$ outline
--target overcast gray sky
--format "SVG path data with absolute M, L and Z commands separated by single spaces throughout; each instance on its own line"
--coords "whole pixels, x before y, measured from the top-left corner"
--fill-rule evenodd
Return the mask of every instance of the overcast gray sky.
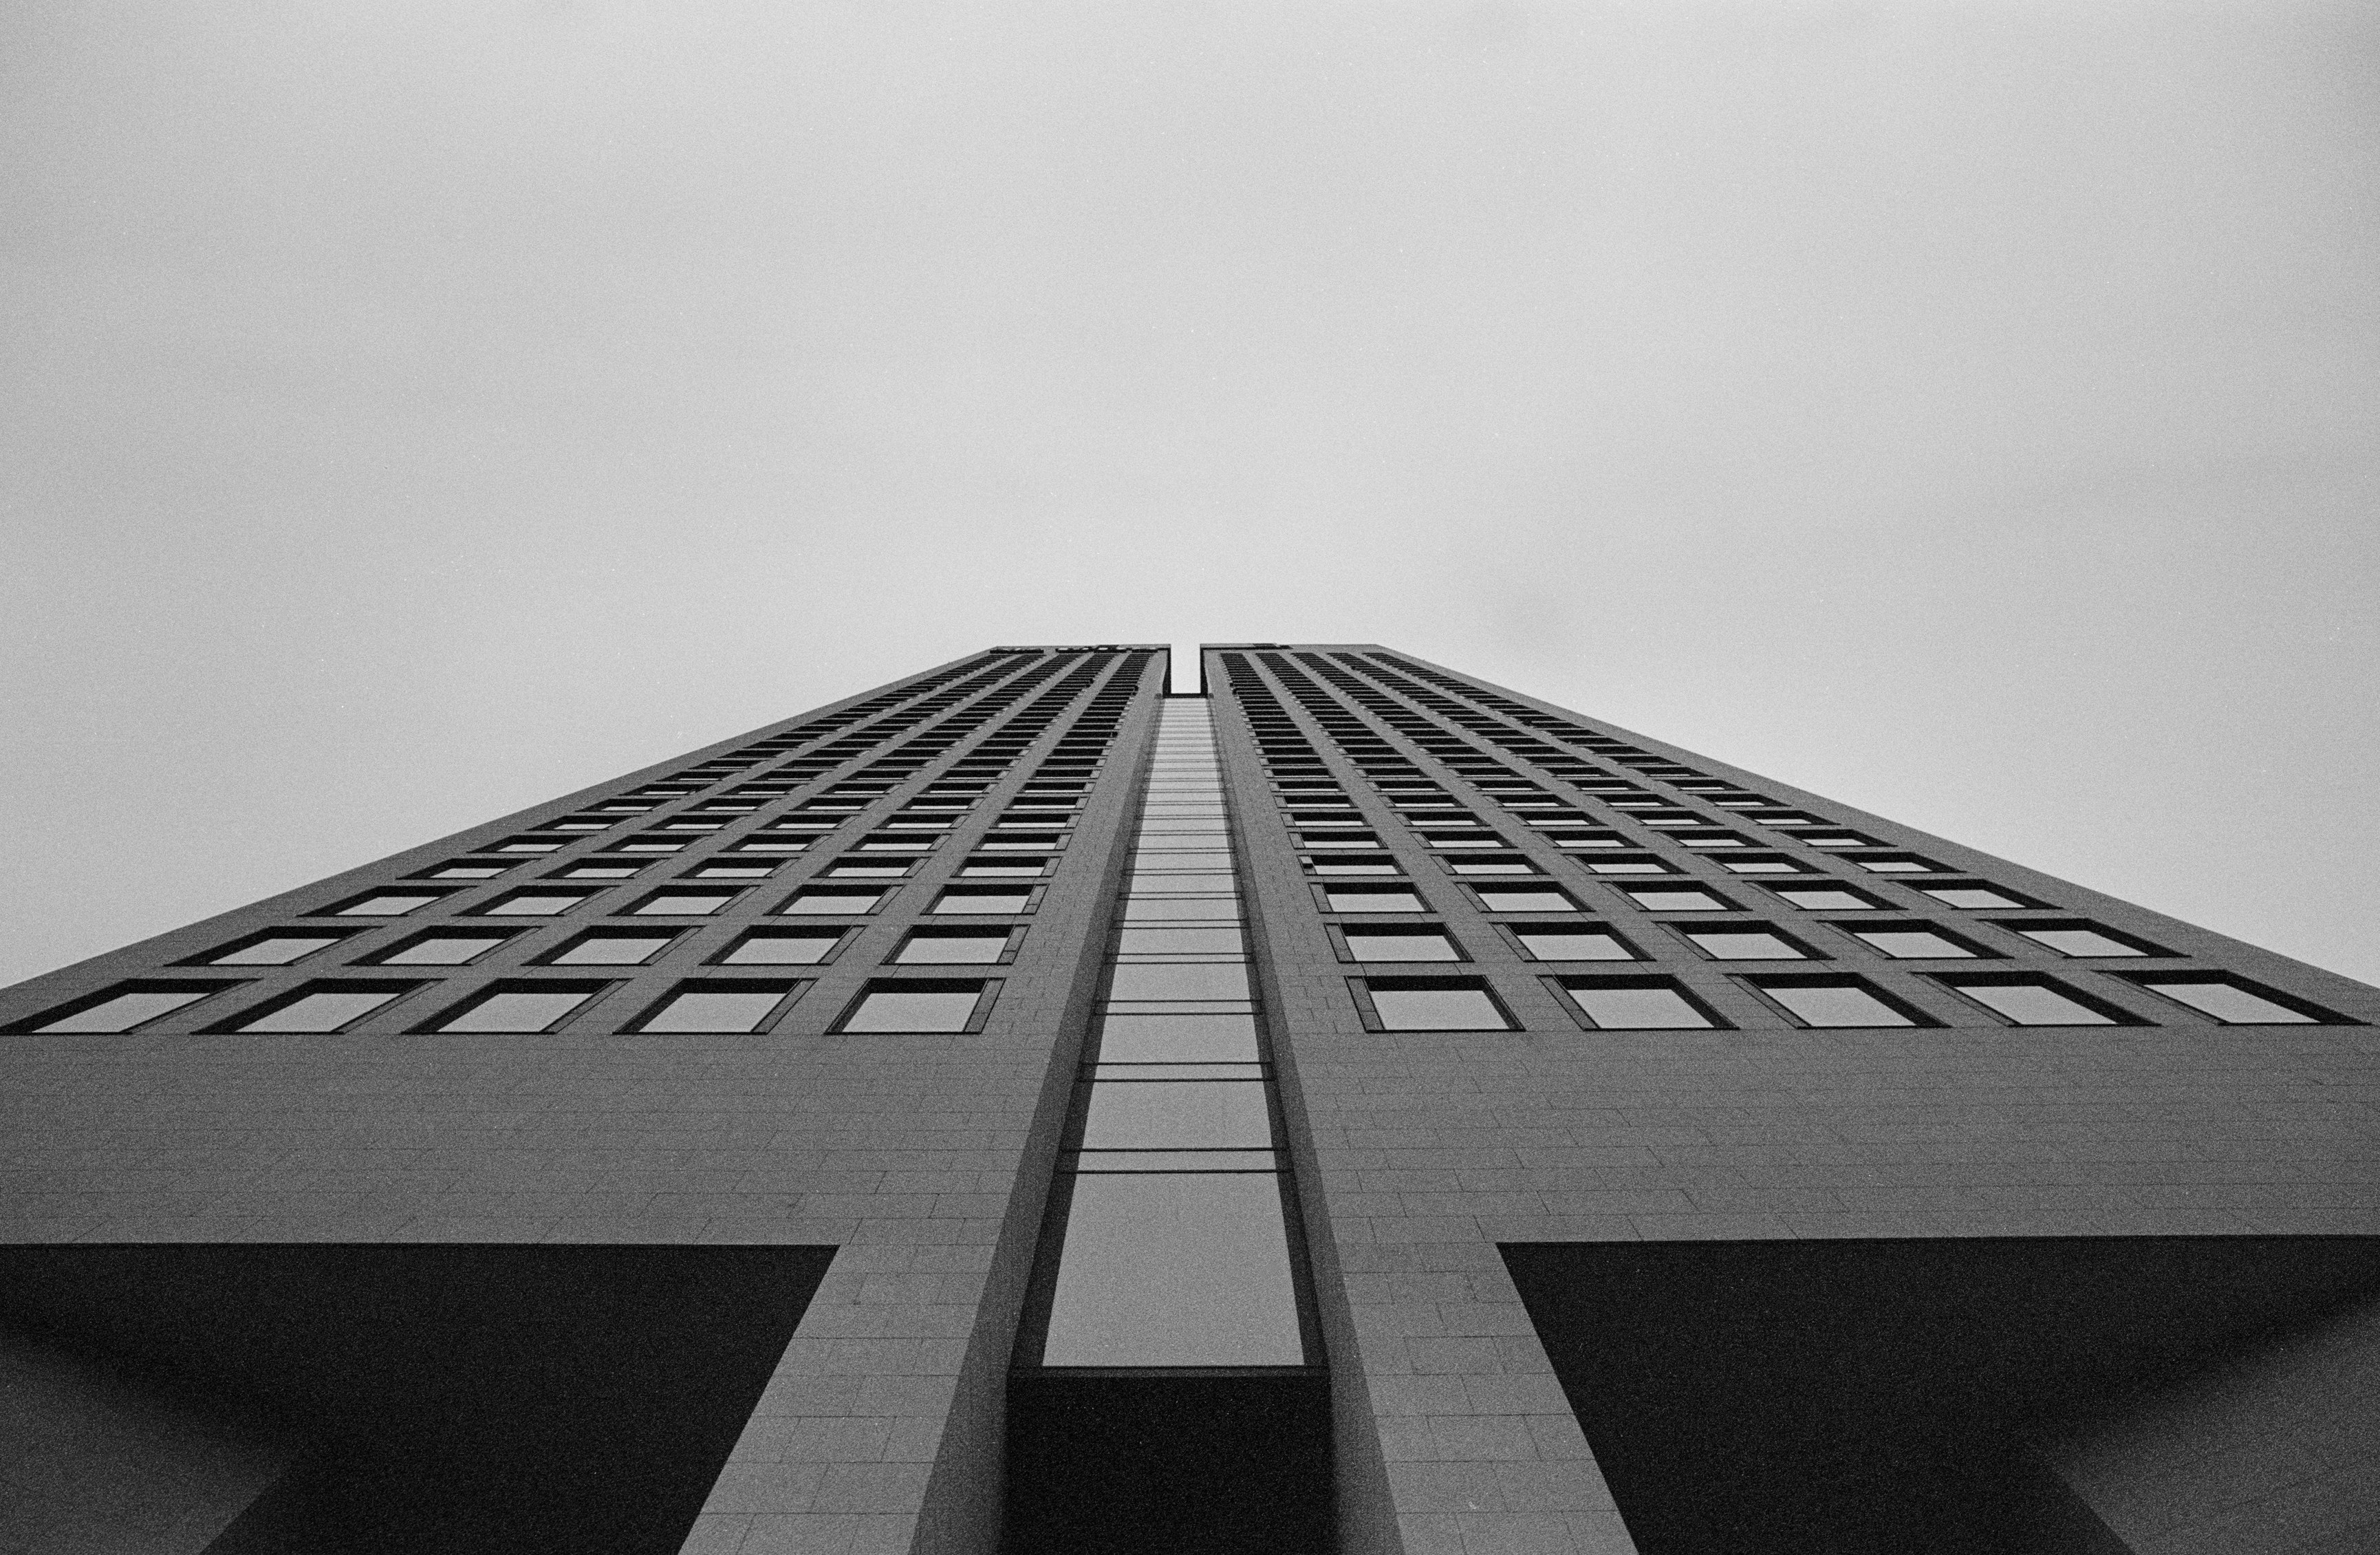
M 951 4 L 84 4 L 20 0 L 0 12 L 0 513 L 5 523 L 6 901 L 0 981 L 36 973 L 999 641 L 1378 639 L 2366 979 L 2380 978 L 2380 8 L 2369 4 L 1529 3 Z

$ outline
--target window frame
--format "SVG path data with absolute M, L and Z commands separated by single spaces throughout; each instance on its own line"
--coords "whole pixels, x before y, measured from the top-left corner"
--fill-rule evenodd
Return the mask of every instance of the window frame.
M 208 950 L 166 964 L 176 968 L 219 967 L 279 968 L 298 966 L 340 948 L 345 942 L 373 931 L 360 925 L 346 928 L 280 925 L 237 936 Z M 326 939 L 330 942 L 285 961 L 226 964 L 218 958 L 278 938 Z
M 582 975 L 565 978 L 497 978 L 469 991 L 407 1029 L 407 1034 L 473 1038 L 556 1035 L 582 1022 L 626 980 L 622 978 L 588 978 Z M 453 1031 L 445 1025 L 506 993 L 531 993 L 580 990 L 585 996 L 574 1006 L 541 1027 L 516 1031 Z
M 2308 1026 L 2365 1027 L 2369 1024 L 2303 998 L 2228 970 L 2216 968 L 2194 968 L 2162 970 L 2107 968 L 2103 973 L 2217 1028 L 2297 1029 Z M 2152 982 L 2218 984 L 2259 998 L 2309 1018 L 2303 1021 L 2226 1021 L 2213 1014 L 2160 991 Z
M 986 1027 L 1004 979 L 998 977 L 975 978 L 941 976 L 897 975 L 901 969 L 881 966 L 852 995 L 827 1026 L 827 1035 L 869 1038 L 914 1036 L 945 1036 L 979 1035 Z M 957 1028 L 852 1031 L 847 1027 L 871 995 L 880 992 L 923 991 L 958 991 L 972 987 L 977 998 L 965 1025 Z
M 1441 976 L 1390 974 L 1383 976 L 1353 975 L 1343 978 L 1366 1032 L 1393 1036 L 1460 1035 L 1490 1032 L 1519 1032 L 1526 1029 L 1488 979 L 1479 976 Z M 1402 1027 L 1387 1026 L 1371 995 L 1376 985 L 1390 990 L 1475 990 L 1484 993 L 1496 1014 L 1506 1023 L 1500 1027 Z
M 1443 920 L 1387 923 L 1325 924 L 1325 930 L 1340 963 L 1352 966 L 1451 966 L 1475 964 L 1476 960 Z M 1390 932 L 1410 932 L 1410 937 L 1422 938 L 1434 934 L 1454 949 L 1452 957 L 1422 961 L 1383 961 L 1368 959 L 1355 954 L 1348 937 L 1350 931 L 1359 936 Z
M 2112 1027 L 2155 1027 L 2156 1022 L 2095 995 L 2061 978 L 2029 969 L 2014 969 L 1977 973 L 1933 972 L 1919 974 L 1930 982 L 1946 989 L 1963 1004 L 1978 1010 L 1992 1022 L 2016 1030 L 2087 1030 L 2102 1024 Z M 2104 1023 L 2021 1023 L 1965 993 L 1966 987 L 2021 986 L 2043 987 L 2107 1018 Z
M 527 959 L 526 965 L 540 966 L 566 966 L 575 972 L 600 966 L 645 966 L 680 946 L 693 929 L 689 927 L 667 927 L 656 925 L 638 930 L 600 923 L 566 935 L 560 942 Z M 591 941 L 649 938 L 658 934 L 663 942 L 640 960 L 605 963 L 564 963 L 559 958 L 574 947 Z
M 1609 920 L 1590 919 L 1579 924 L 1556 920 L 1514 923 L 1500 919 L 1492 921 L 1488 927 L 1501 937 L 1517 958 L 1536 966 L 1587 965 L 1621 965 L 1618 959 L 1584 962 L 1538 955 L 1521 936 L 1527 933 L 1562 933 L 1581 935 L 1598 935 L 1610 940 L 1627 953 L 1626 963 L 1642 964 L 1654 960 L 1637 943 Z
M 1821 972 L 1745 972 L 1727 974 L 1732 981 L 1748 990 L 1794 1029 L 1812 1031 L 1895 1031 L 1942 1028 L 1949 1024 L 1866 974 L 1840 969 Z M 1795 986 L 1810 988 L 1845 988 L 1864 992 L 1905 1018 L 1907 1026 L 1816 1026 L 1771 995 L 1770 989 Z
M 617 1028 L 621 1035 L 649 1035 L 666 1038 L 718 1036 L 759 1036 L 771 1034 L 818 980 L 813 978 L 761 977 L 713 977 L 697 976 L 679 979 L 649 1002 Z M 684 994 L 709 990 L 728 991 L 775 991 L 778 999 L 754 1026 L 736 1029 L 667 1031 L 650 1031 L 650 1023 Z
M 1539 981 L 1547 987 L 1566 1014 L 1582 1030 L 1597 1034 L 1651 1034 L 1667 1035 L 1700 1031 L 1727 1031 L 1740 1029 L 1686 981 L 1673 973 L 1651 972 L 1598 974 L 1591 973 L 1539 974 Z M 1584 1004 L 1574 997 L 1574 989 L 1594 987 L 1670 990 L 1710 1023 L 1704 1027 L 1604 1027 L 1595 1022 Z
M 882 967 L 944 967 L 1013 966 L 1030 926 L 1020 923 L 1005 924 L 990 923 L 974 926 L 956 923 L 941 924 L 922 920 L 904 929 L 890 951 L 879 963 Z M 1001 953 L 992 960 L 978 962 L 905 962 L 899 959 L 907 946 L 915 941 L 937 939 L 990 939 L 997 929 L 1004 939 Z

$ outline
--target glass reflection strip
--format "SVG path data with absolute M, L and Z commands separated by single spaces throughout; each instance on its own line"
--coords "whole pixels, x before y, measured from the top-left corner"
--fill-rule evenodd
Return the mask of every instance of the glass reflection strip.
M 1216 999 L 1214 966 L 1248 966 L 1245 924 L 1208 701 L 1171 698 L 1160 704 L 1157 747 L 1137 823 L 1108 999 L 1077 1082 L 1058 1185 L 1067 1205 L 1037 1362 L 1044 1367 L 1269 1368 L 1309 1366 L 1287 1218 L 1273 1083 L 1257 1041 L 1256 996 Z M 1185 997 L 1146 997 L 1172 984 Z

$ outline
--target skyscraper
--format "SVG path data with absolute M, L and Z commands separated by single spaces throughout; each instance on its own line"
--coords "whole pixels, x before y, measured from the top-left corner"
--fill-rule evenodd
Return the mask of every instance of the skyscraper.
M 30 1550 L 808 1552 L 1203 1550 L 1443 1552 L 2370 1550 L 2380 1538 L 2380 1217 L 2374 1213 L 2374 990 L 1385 648 L 1258 644 L 1206 648 L 1202 694 L 1171 695 L 1158 647 L 1000 648 L 6 990 L 6 1461 L 0 1545 Z

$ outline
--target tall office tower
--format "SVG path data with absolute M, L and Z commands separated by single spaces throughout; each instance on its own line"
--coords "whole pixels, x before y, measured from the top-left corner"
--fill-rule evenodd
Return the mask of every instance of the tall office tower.
M 42 1552 L 821 1555 L 1418 1555 L 2371 1551 L 2380 1545 L 2380 1257 L 2372 1085 L 2380 991 L 1377 645 L 1208 647 L 1201 694 L 1171 694 L 1160 648 L 997 649 L 0 993 L 6 1195 L 0 1206 L 0 1549 Z

